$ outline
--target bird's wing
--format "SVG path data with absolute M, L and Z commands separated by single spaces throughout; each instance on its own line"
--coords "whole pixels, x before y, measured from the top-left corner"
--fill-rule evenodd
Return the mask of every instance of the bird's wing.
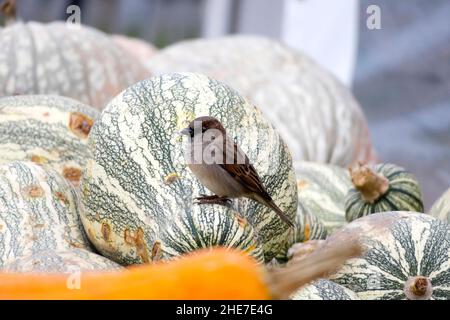
M 254 167 L 250 162 L 247 156 L 234 141 L 228 138 L 225 148 L 226 152 L 224 155 L 224 163 L 219 165 L 247 189 L 252 192 L 254 192 L 267 199 L 271 199 L 264 187 L 259 176 Z M 226 156 L 230 157 L 230 154 L 233 161 L 226 161 Z

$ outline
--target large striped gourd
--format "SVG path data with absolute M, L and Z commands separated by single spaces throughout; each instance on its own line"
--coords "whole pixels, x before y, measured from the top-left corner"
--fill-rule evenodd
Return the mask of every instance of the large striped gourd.
M 348 192 L 345 198 L 345 208 L 346 220 L 350 222 L 358 218 L 374 213 L 392 211 L 401 211 L 424 212 L 421 190 L 418 182 L 413 174 L 400 167 L 393 164 L 377 164 L 372 168 L 368 166 L 360 166 L 354 169 L 350 169 L 350 174 L 353 187 Z
M 0 85 L 0 96 L 35 94 L 53 94 L 71 97 L 101 110 L 107 102 L 126 87 L 146 77 L 148 73 L 140 62 L 117 44 L 108 36 L 101 32 L 90 27 L 61 22 L 43 23 L 14 21 L 13 17 L 8 25 L 0 29 Z
M 329 233 L 347 223 L 345 217 L 345 211 L 344 202 L 346 194 L 351 187 L 350 177 L 346 169 L 333 165 L 310 162 L 298 162 L 293 165 L 296 171 L 298 190 L 298 196 L 299 202 L 305 209 L 318 217 Z
M 0 98 L 0 163 L 6 163 L 17 160 L 31 161 L 54 169 L 73 184 L 78 185 L 82 170 L 89 155 L 87 144 L 87 137 L 95 119 L 98 115 L 97 110 L 69 98 L 54 96 L 32 95 L 30 96 L 17 96 Z
M 90 249 L 90 245 L 84 231 L 79 217 L 80 209 L 80 200 L 75 188 L 56 172 L 52 170 L 46 170 L 35 163 L 18 161 L 0 166 L 0 267 L 16 258 L 29 256 L 44 250 L 64 250 L 72 248 L 79 248 Z
M 325 245 L 330 245 L 356 238 L 362 244 L 364 253 L 362 257 L 349 260 L 344 265 L 337 273 L 331 276 L 332 280 L 356 292 L 361 299 L 409 299 L 413 300 L 436 299 L 450 300 L 450 225 L 434 218 L 430 215 L 411 212 L 399 212 L 391 212 L 377 213 L 354 221 L 330 236 L 326 241 Z
M 241 248 L 261 259 L 261 244 L 265 259 L 270 260 L 279 253 L 289 235 L 289 228 L 273 211 L 247 199 L 234 200 L 233 205 L 239 213 L 219 205 L 193 205 L 193 198 L 207 191 L 186 167 L 182 152 L 183 144 L 178 132 L 197 116 L 210 115 L 220 120 L 230 137 L 235 139 L 257 170 L 265 186 L 279 207 L 293 220 L 297 209 L 296 182 L 289 151 L 276 132 L 263 117 L 259 111 L 228 86 L 202 75 L 192 74 L 169 74 L 140 82 L 124 91 L 109 104 L 95 124 L 88 139 L 93 156 L 88 162 L 82 181 L 83 200 L 86 209 L 83 218 L 84 225 L 91 240 L 103 254 L 123 263 L 133 263 L 146 262 L 158 258 L 168 258 L 203 247 L 221 245 Z
M 430 210 L 429 213 L 435 217 L 441 220 L 446 221 L 450 224 L 450 187 L 439 199 L 435 201 Z
M 10 262 L 3 267 L 1 271 L 14 272 L 52 273 L 72 273 L 76 275 L 79 272 L 99 270 L 110 270 L 121 269 L 120 265 L 104 257 L 87 250 L 78 248 L 69 249 L 60 251 L 50 250 L 39 251 L 29 256 L 20 257 Z
M 349 289 L 348 289 L 343 286 L 328 280 L 320 279 L 300 289 L 291 295 L 290 299 L 293 300 L 359 300 L 358 295 Z
M 146 63 L 153 75 L 175 72 L 198 72 L 227 83 L 251 100 L 275 126 L 288 145 L 293 154 L 294 161 L 303 160 L 332 163 L 338 165 L 347 166 L 359 160 L 364 162 L 373 160 L 375 156 L 370 140 L 367 123 L 360 107 L 350 92 L 328 72 L 321 68 L 305 55 L 270 39 L 252 36 L 233 36 L 221 38 L 183 41 L 161 50 Z

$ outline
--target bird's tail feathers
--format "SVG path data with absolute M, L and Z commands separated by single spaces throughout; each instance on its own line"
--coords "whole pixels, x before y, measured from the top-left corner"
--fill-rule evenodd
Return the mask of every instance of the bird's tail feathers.
M 283 221 L 290 226 L 288 227 L 294 228 L 295 226 L 294 224 L 289 218 L 274 202 L 271 198 L 267 199 L 261 198 L 257 198 L 259 199 L 253 199 L 261 203 L 270 208 L 278 214 L 282 221 Z

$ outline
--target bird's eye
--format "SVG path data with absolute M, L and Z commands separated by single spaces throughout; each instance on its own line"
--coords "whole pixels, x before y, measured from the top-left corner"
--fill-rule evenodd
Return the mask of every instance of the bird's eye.
M 205 133 L 207 130 L 207 128 L 203 127 L 202 128 L 202 133 Z
M 189 133 L 192 138 L 194 135 L 194 129 L 191 127 L 189 127 Z

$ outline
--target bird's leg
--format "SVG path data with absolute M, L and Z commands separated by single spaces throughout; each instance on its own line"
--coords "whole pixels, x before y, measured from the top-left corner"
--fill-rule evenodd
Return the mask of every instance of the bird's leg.
M 222 197 L 217 195 L 203 195 L 203 193 L 200 197 L 196 197 L 195 200 L 197 200 L 193 203 L 198 204 L 216 204 L 223 205 L 228 207 L 231 205 L 231 201 L 230 199 L 226 197 Z
M 219 196 L 217 195 L 212 195 L 200 194 L 200 196 L 198 197 L 193 198 L 196 200 L 200 200 L 204 199 L 213 200 L 219 198 Z

